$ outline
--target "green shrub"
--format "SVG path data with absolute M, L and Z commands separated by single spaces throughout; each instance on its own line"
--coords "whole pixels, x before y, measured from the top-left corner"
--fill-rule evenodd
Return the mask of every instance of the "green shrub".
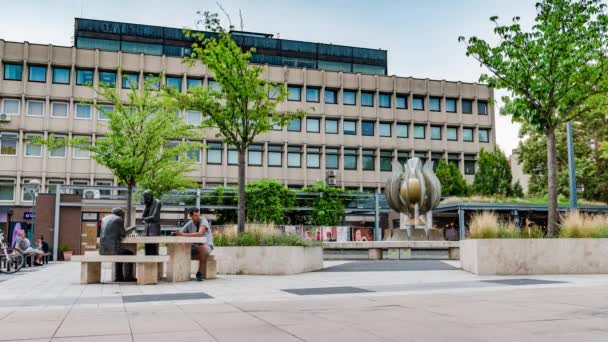
M 236 229 L 231 230 L 227 230 L 223 232 L 214 234 L 213 240 L 215 246 L 221 247 L 230 246 L 296 246 L 307 247 L 320 246 L 320 242 L 302 240 L 299 236 L 282 234 L 276 231 L 273 225 L 267 225 L 265 226 L 253 226 L 253 228 L 246 228 L 246 232 L 239 234 L 236 233 Z
M 565 214 L 560 225 L 559 238 L 608 238 L 608 215 L 596 215 L 584 214 L 576 211 Z

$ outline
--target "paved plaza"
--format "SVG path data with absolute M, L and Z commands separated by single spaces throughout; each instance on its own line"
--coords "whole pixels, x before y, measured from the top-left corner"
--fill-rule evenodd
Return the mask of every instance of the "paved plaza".
M 55 263 L 41 268 L 27 269 L 15 275 L 0 275 L 0 341 L 171 341 L 473 341 L 605 341 L 608 335 L 608 276 L 581 275 L 577 276 L 479 277 L 460 270 L 458 262 L 426 261 L 376 261 L 372 262 L 327 262 L 324 271 L 292 276 L 222 276 L 218 279 L 203 282 L 161 283 L 155 286 L 139 286 L 127 283 L 117 284 L 79 285 L 79 263 Z M 109 270 L 105 268 L 103 278 L 110 279 Z

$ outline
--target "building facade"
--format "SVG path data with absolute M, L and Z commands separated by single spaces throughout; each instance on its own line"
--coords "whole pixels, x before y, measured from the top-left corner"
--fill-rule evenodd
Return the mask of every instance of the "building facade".
M 302 109 L 308 114 L 306 118 L 295 120 L 287 127 L 260 135 L 248 151 L 247 179 L 251 180 L 267 178 L 275 179 L 290 187 L 299 187 L 319 181 L 325 181 L 329 172 L 335 177 L 335 185 L 351 189 L 379 191 L 391 170 L 391 161 L 396 160 L 403 162 L 413 156 L 435 161 L 445 159 L 456 164 L 470 182 L 474 173 L 477 156 L 481 148 L 492 149 L 495 145 L 493 91 L 485 85 L 458 82 L 269 65 L 265 65 L 263 77 L 288 85 L 289 100 L 280 104 L 279 111 Z M 24 191 L 22 185 L 36 178 L 42 185 L 41 192 L 54 192 L 56 184 L 95 185 L 117 185 L 111 171 L 95 163 L 85 151 L 70 147 L 50 151 L 45 147 L 31 144 L 32 136 L 86 137 L 93 143 L 107 132 L 107 120 L 103 111 L 113 109 L 86 84 L 91 82 L 95 88 L 102 81 L 125 93 L 129 91 L 129 84 L 134 82 L 141 87 L 146 77 L 160 75 L 163 83 L 174 86 L 183 92 L 194 86 L 218 86 L 204 65 L 188 66 L 181 57 L 35 44 L 0 40 L 0 114 L 4 114 L 0 123 L 0 206 L 31 206 L 31 194 Z M 215 137 L 215 131 L 208 130 L 204 142 L 208 147 L 192 154 L 198 165 L 191 175 L 204 187 L 237 184 L 237 152 Z M 201 121 L 204 113 L 186 111 L 181 114 L 182 119 L 195 125 Z M 90 100 L 103 106 L 100 111 L 82 100 Z

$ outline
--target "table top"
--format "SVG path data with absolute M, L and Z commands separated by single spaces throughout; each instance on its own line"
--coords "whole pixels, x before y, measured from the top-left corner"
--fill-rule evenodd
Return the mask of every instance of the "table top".
M 137 236 L 135 237 L 125 237 L 122 241 L 122 243 L 141 243 L 145 244 L 150 243 L 163 243 L 167 244 L 176 243 L 206 243 L 206 237 L 196 237 L 174 236 Z

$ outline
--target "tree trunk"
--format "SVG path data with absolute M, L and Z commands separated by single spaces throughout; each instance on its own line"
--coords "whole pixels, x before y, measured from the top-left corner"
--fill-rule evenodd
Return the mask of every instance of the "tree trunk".
M 132 196 L 134 184 L 128 184 L 127 205 L 126 227 L 131 227 L 132 223 Z
M 546 129 L 547 143 L 547 157 L 548 179 L 548 212 L 547 231 L 548 237 L 555 237 L 558 220 L 558 205 L 557 182 L 557 170 L 556 151 L 555 130 L 552 126 Z
M 242 234 L 245 230 L 246 212 L 246 205 L 245 182 L 245 161 L 246 161 L 245 157 L 246 151 L 243 149 L 239 149 L 238 152 L 238 221 L 238 232 Z

